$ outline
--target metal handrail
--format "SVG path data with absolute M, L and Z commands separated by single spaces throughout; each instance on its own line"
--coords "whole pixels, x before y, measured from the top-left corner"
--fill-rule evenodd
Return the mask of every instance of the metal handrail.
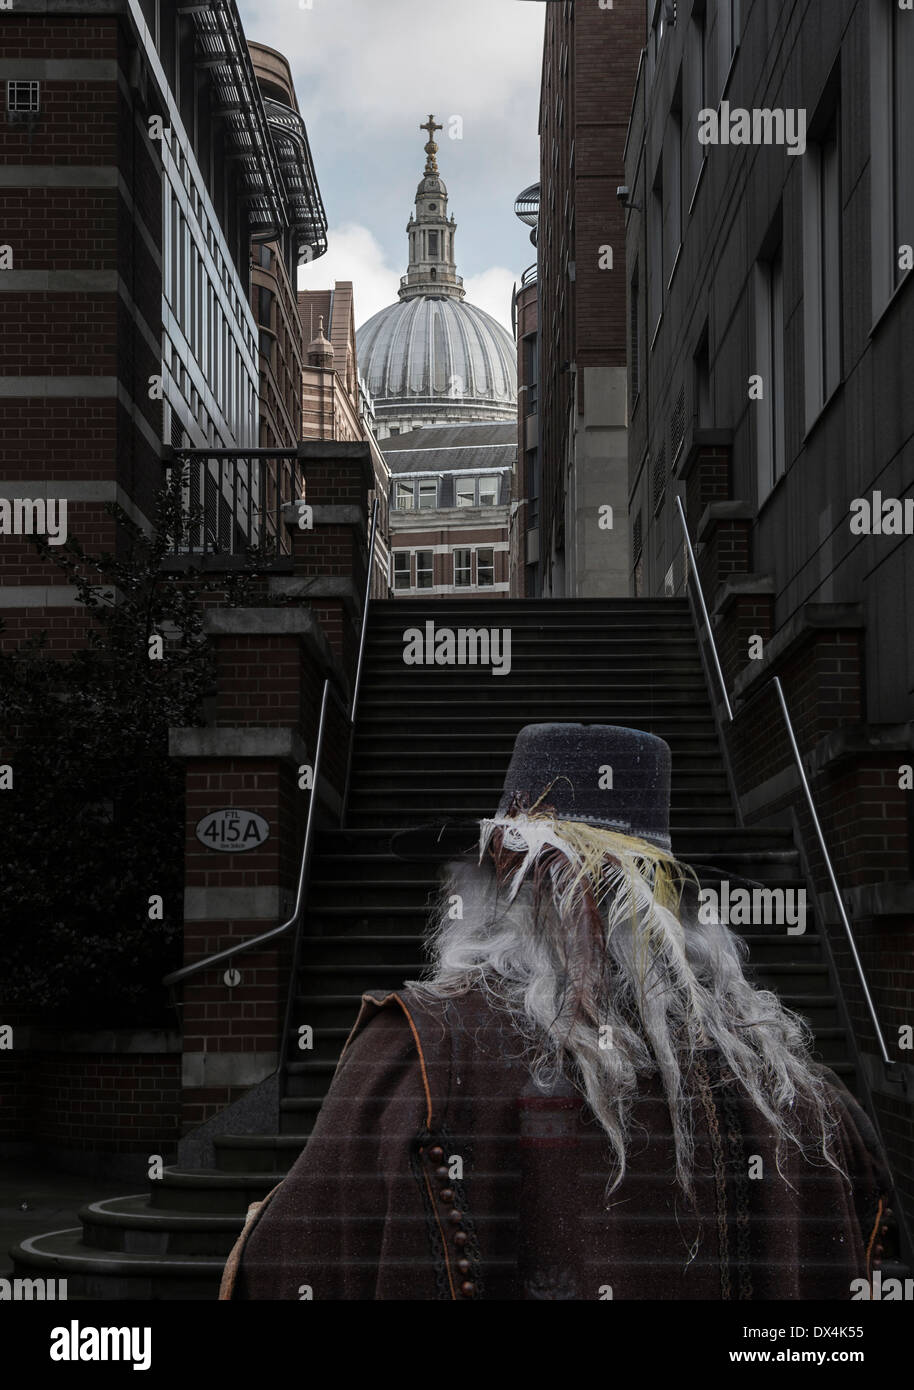
M 328 678 L 324 682 L 321 703 L 310 799 L 308 809 L 304 841 L 294 908 L 290 917 L 284 922 L 254 937 L 220 951 L 182 968 L 164 977 L 163 984 L 170 985 L 177 984 L 198 973 L 282 937 L 296 925 L 302 908 L 310 861 L 318 783 L 322 753 L 328 696 L 332 695 L 341 703 Z
M 379 500 L 376 494 L 373 506 L 366 581 L 356 673 L 352 693 L 349 715 L 349 727 L 347 745 L 347 761 L 340 819 L 341 828 L 345 826 L 348 807 L 353 754 L 355 717 L 360 689 L 366 639 L 370 589 L 373 569 L 379 507 Z
M 885 1068 L 890 1072 L 898 1071 L 898 1064 L 890 1058 L 847 913 L 812 795 L 797 742 L 780 678 L 776 675 L 760 687 L 753 698 L 759 696 L 773 684 L 777 694 L 789 741 L 838 910 Z M 709 641 L 729 720 L 733 722 L 734 716 L 726 688 L 716 644 L 711 626 L 699 576 L 681 498 L 677 495 L 676 503 L 690 557 L 694 580 L 708 634 Z
M 332 695 L 339 705 L 344 704 L 327 677 L 322 694 L 310 798 L 294 909 L 288 920 L 266 932 L 206 957 L 164 977 L 163 984 L 175 985 L 194 975 L 280 938 L 300 923 L 310 865 L 313 831 L 323 745 L 328 695 Z M 348 796 L 352 757 L 352 743 L 356 706 L 360 685 L 367 628 L 367 615 L 377 528 L 379 502 L 376 496 L 373 507 L 371 534 L 356 675 L 348 710 L 343 708 L 349 727 L 346 777 L 340 822 L 344 822 Z M 287 1024 L 291 998 L 290 993 L 287 1009 Z
M 734 717 L 726 686 L 705 600 L 681 498 L 677 495 L 676 502 L 690 559 L 691 573 L 695 581 L 695 586 L 709 638 L 712 655 L 728 718 L 732 722 Z
M 843 901 L 803 764 L 780 679 L 776 675 L 771 682 L 774 686 L 779 700 L 790 743 L 828 876 L 874 1030 L 883 1062 L 886 1067 L 893 1068 L 897 1065 L 889 1056 L 861 960 L 859 956 L 853 932 Z

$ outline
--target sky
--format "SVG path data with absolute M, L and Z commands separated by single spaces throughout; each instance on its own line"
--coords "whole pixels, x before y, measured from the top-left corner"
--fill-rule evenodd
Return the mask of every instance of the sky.
M 246 37 L 277 49 L 289 59 L 329 225 L 329 253 L 299 272 L 299 288 L 329 288 L 336 279 L 354 281 L 356 327 L 395 299 L 408 257 L 406 226 L 424 168 L 427 133 L 418 129 L 431 112 L 444 129 L 436 134 L 439 170 L 449 193 L 449 212 L 456 217 L 455 257 L 469 299 L 510 328 L 511 288 L 537 256 L 527 229 L 512 213 L 516 195 L 540 176 L 537 127 L 545 4 L 530 0 L 254 0 L 238 0 Z

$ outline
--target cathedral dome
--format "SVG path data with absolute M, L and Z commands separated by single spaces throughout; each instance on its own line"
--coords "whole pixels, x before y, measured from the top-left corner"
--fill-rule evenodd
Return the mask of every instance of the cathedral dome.
M 462 299 L 425 295 L 407 298 L 378 312 L 358 331 L 358 362 L 375 404 L 379 422 L 394 417 L 404 423 L 413 419 L 427 423 L 463 420 L 506 420 L 516 418 L 517 373 L 515 345 L 509 333 L 490 315 Z
M 457 273 L 454 253 L 455 219 L 447 215 L 448 191 L 437 167 L 434 131 L 442 128 L 432 118 L 421 128 L 429 131 L 426 168 L 416 191 L 415 212 L 408 222 L 409 258 L 407 274 L 401 279 L 399 302 L 384 308 L 357 331 L 359 369 L 373 398 L 380 437 L 427 425 L 516 418 L 517 374 L 516 347 L 510 334 L 489 314 L 466 301 L 462 279 Z

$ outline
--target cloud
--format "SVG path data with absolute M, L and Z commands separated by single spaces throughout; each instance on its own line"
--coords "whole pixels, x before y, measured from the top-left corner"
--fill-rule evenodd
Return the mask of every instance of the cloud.
M 313 0 L 242 0 L 241 11 L 247 36 L 275 46 L 289 59 L 302 105 L 308 115 L 342 116 L 346 122 L 367 123 L 369 136 L 381 128 L 398 129 L 415 124 L 417 110 L 462 114 L 465 121 L 489 122 L 495 117 L 509 118 L 516 89 L 539 85 L 545 6 L 519 3 L 515 0 L 465 0 L 438 6 L 419 0 Z
M 370 229 L 353 222 L 328 230 L 328 253 L 312 264 L 298 269 L 298 289 L 329 289 L 338 280 L 353 281 L 355 322 L 358 329 L 380 309 L 396 302 L 401 276 L 406 267 L 399 270 L 389 265 L 380 244 Z M 510 331 L 511 327 L 511 301 L 516 275 L 500 265 L 464 279 L 464 285 L 469 301 L 492 315 Z
M 366 227 L 351 222 L 328 230 L 328 253 L 310 265 L 299 269 L 298 289 L 329 289 L 337 280 L 352 280 L 354 289 L 354 310 L 356 326 L 359 327 L 378 311 L 396 300 L 401 273 L 387 263 L 382 248 L 373 233 Z
M 468 299 L 475 305 L 492 315 L 510 332 L 511 328 L 511 305 L 514 286 L 517 282 L 517 275 L 501 266 L 493 267 L 473 276 L 465 277 L 464 284 Z

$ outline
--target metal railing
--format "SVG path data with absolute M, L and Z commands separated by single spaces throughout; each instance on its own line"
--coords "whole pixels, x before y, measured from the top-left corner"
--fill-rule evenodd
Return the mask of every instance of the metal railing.
M 230 962 L 236 957 L 274 942 L 295 929 L 296 935 L 293 947 L 293 966 L 286 1012 L 281 1059 L 285 1056 L 285 1043 L 291 1006 L 300 929 L 304 916 L 312 851 L 319 783 L 324 746 L 329 698 L 333 697 L 347 722 L 349 731 L 346 776 L 343 801 L 343 817 L 348 796 L 352 754 L 352 741 L 367 629 L 367 616 L 378 515 L 378 499 L 374 503 L 356 676 L 348 706 L 333 687 L 330 676 L 325 679 L 322 692 L 311 787 L 294 907 L 287 920 L 263 933 L 203 958 L 164 977 L 163 985 L 175 986 L 202 972 Z
M 898 1064 L 890 1058 L 881 1026 L 834 869 L 797 742 L 785 695 L 779 676 L 774 676 L 756 692 L 756 698 L 772 686 L 778 699 L 791 751 L 798 773 L 837 908 L 884 1066 L 890 1074 L 899 1072 Z M 690 559 L 690 574 L 703 616 L 714 663 L 729 721 L 734 722 L 734 714 L 726 687 L 719 655 L 710 621 L 681 498 L 677 496 L 676 503 Z
M 273 548 L 277 555 L 288 557 L 292 555 L 292 540 L 282 521 L 282 507 L 305 498 L 305 471 L 295 449 L 213 449 L 174 449 L 172 466 L 186 479 L 183 491 L 185 519 L 181 534 L 172 537 L 172 553 L 196 555 L 240 555 L 250 546 Z
M 728 718 L 732 722 L 734 717 L 726 686 L 705 600 L 681 498 L 677 494 L 676 503 L 690 562 L 690 576 L 694 578 L 695 590 L 700 606 L 708 636 L 715 668 Z

